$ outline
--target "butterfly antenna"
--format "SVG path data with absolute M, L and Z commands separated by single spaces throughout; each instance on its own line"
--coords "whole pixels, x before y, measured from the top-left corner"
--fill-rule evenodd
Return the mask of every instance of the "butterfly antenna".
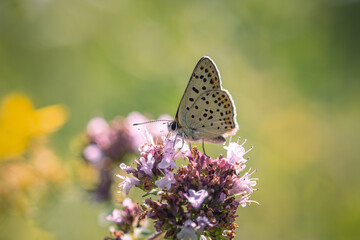
M 153 120 L 149 121 L 140 123 L 134 123 L 133 126 L 135 126 L 145 124 L 156 122 L 164 121 L 169 122 L 173 121 L 171 120 Z

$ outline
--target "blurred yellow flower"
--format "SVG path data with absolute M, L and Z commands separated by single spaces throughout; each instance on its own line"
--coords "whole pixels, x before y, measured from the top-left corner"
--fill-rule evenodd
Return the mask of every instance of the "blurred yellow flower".
M 17 156 L 23 152 L 27 147 L 32 136 L 44 134 L 48 134 L 56 130 L 64 124 L 67 119 L 67 112 L 64 106 L 58 105 L 54 105 L 35 110 L 30 99 L 25 95 L 16 93 L 12 93 L 5 97 L 1 104 L 0 111 L 0 160 L 11 157 Z
M 6 162 L 0 165 L 0 210 L 3 212 L 7 210 L 10 210 L 22 213 L 23 212 L 27 212 L 32 204 L 36 203 L 54 189 L 63 186 L 68 183 L 69 177 L 67 167 L 62 162 L 60 158 L 54 153 L 52 149 L 47 146 L 47 142 L 45 137 L 41 138 L 37 138 L 28 148 L 28 154 L 24 157 L 20 157 L 15 160 Z

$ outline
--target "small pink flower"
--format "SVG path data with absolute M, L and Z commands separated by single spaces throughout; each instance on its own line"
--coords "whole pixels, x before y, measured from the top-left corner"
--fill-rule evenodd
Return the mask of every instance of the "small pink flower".
M 235 182 L 232 189 L 230 190 L 230 194 L 244 194 L 246 193 L 251 194 L 254 190 L 252 187 L 256 185 L 258 179 L 256 178 L 250 178 L 251 176 L 255 171 L 254 171 L 251 173 L 249 173 L 250 170 L 246 173 L 240 178 L 234 180 Z
M 94 140 L 97 145 L 98 145 L 103 149 L 108 147 L 111 143 L 110 135 L 111 129 L 106 120 L 100 117 L 97 117 L 90 120 L 87 126 L 87 133 L 90 138 Z
M 131 167 L 126 165 L 125 163 L 121 163 L 120 166 L 121 169 L 125 171 L 129 174 L 130 173 L 134 173 L 136 170 L 132 168 Z
M 165 174 L 164 178 L 163 178 L 159 180 L 155 181 L 155 185 L 160 188 L 163 189 L 166 187 L 169 191 L 171 188 L 171 184 L 175 184 L 176 182 L 175 178 L 174 180 L 174 176 L 173 172 L 169 171 L 170 170 L 165 170 Z
M 100 117 L 96 117 L 92 119 L 91 119 L 88 124 L 87 127 L 87 134 L 91 137 L 95 137 L 104 134 L 108 134 L 110 131 L 110 127 L 106 121 L 106 120 Z
M 84 149 L 83 153 L 83 157 L 90 162 L 95 163 L 100 163 L 104 156 L 103 151 L 95 144 L 90 144 Z
M 106 218 L 106 220 L 111 221 L 116 224 L 119 225 L 121 225 L 123 221 L 125 215 L 126 215 L 124 211 L 120 210 L 115 208 L 112 213 L 113 214 L 108 215 Z
M 222 192 L 220 195 L 219 200 L 220 202 L 224 202 L 226 198 L 226 194 Z
M 136 123 L 142 123 L 147 122 L 150 120 L 143 115 L 137 112 L 132 112 L 126 117 L 127 128 L 129 131 L 130 138 L 132 139 L 131 144 L 134 151 L 138 151 L 139 147 L 146 143 L 154 145 L 153 137 L 156 138 L 163 135 L 166 135 L 167 131 L 166 123 L 164 126 L 164 122 L 155 122 L 148 125 L 142 125 L 132 126 Z M 172 118 L 168 115 L 163 115 L 159 117 L 159 120 L 171 120 Z
M 184 139 L 180 138 L 176 138 L 174 137 L 172 138 L 168 138 L 164 139 L 164 156 L 162 160 L 158 166 L 158 168 L 162 169 L 166 169 L 170 167 L 174 168 L 172 169 L 178 168 L 174 161 L 182 156 L 184 157 L 186 153 L 190 151 L 189 147 L 186 143 Z
M 207 191 L 203 189 L 198 191 L 196 191 L 192 189 L 189 190 L 189 195 L 185 193 L 184 195 L 188 200 L 191 205 L 196 209 L 198 209 L 201 205 L 205 199 L 208 195 L 208 193 Z
M 162 160 L 158 165 L 158 168 L 162 169 L 166 169 L 170 167 L 175 168 L 173 169 L 178 168 L 174 161 L 175 149 L 176 151 L 175 147 L 174 140 L 170 139 L 165 139 L 164 154 L 164 156 Z
M 126 119 L 127 127 L 131 139 L 132 139 L 131 143 L 133 151 L 137 151 L 139 146 L 140 146 L 146 142 L 146 139 L 144 139 L 144 132 L 145 126 L 139 125 L 141 126 L 133 126 L 134 123 L 140 123 L 149 121 L 150 120 L 143 115 L 137 112 L 133 112 L 128 115 Z
M 196 220 L 198 224 L 198 228 L 197 226 L 198 232 L 198 234 L 202 234 L 204 230 L 205 227 L 208 226 L 213 227 L 214 225 L 210 223 L 208 218 L 204 216 L 205 217 L 199 216 L 196 219 Z
M 155 159 L 151 153 L 150 152 L 147 156 L 147 159 L 146 159 L 143 157 L 140 158 L 140 163 L 139 163 L 141 166 L 140 170 L 144 172 L 151 177 L 153 177 L 154 176 L 152 171 L 154 163 L 155 163 Z
M 237 200 L 240 204 L 242 207 L 246 207 L 248 205 L 249 207 L 252 202 L 257 204 L 260 205 L 257 201 L 251 200 L 249 200 L 251 194 L 247 194 L 241 197 L 241 198 Z
M 142 136 L 145 140 L 145 142 L 141 145 L 140 145 L 138 149 L 141 153 L 144 152 L 148 151 L 150 149 L 155 145 L 153 136 L 152 136 L 146 128 L 144 128 L 142 135 Z
M 180 138 L 176 138 L 175 143 L 175 149 L 179 149 L 180 151 L 176 153 L 175 152 L 174 158 L 175 160 L 181 157 L 183 157 L 188 153 L 190 153 L 190 149 L 188 145 L 185 140 L 186 139 Z
M 242 157 L 244 156 L 244 155 L 253 149 L 253 147 L 251 148 L 247 151 L 244 150 L 246 149 L 242 146 L 246 143 L 247 140 L 245 138 L 245 140 L 240 146 L 239 144 L 234 142 L 230 142 L 229 145 L 224 147 L 227 151 L 227 158 L 229 162 L 233 165 L 235 165 L 237 169 L 237 174 L 245 168 L 245 166 L 244 164 L 248 161 Z
M 180 232 L 176 235 L 178 239 L 191 240 L 196 240 L 198 239 L 197 235 L 195 231 L 196 225 L 196 223 L 190 220 L 186 220 L 183 227 L 180 228 L 182 228 Z
M 126 194 L 128 194 L 131 188 L 131 187 L 135 185 L 135 186 L 140 184 L 140 181 L 119 175 L 115 175 L 118 177 L 124 180 L 124 181 L 119 184 L 118 187 L 122 187 L 122 190 L 118 192 L 123 192 L 121 191 L 126 190 Z
M 124 199 L 122 205 L 123 203 L 123 208 L 126 209 L 130 209 L 128 210 L 132 211 L 136 208 L 136 204 L 129 198 L 126 198 Z

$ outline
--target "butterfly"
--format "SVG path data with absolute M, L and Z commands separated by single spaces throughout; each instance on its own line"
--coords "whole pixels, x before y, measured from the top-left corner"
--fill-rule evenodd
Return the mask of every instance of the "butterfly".
M 204 56 L 199 60 L 194 69 L 184 93 L 182 97 L 175 116 L 175 119 L 168 124 L 168 128 L 169 132 L 173 132 L 185 139 L 191 142 L 195 142 L 202 141 L 203 150 L 205 155 L 204 142 L 208 142 L 218 144 L 224 144 L 226 141 L 225 137 L 236 133 L 238 129 L 238 125 L 236 119 L 236 109 L 232 98 L 229 92 L 222 88 L 220 74 L 214 61 L 209 56 Z

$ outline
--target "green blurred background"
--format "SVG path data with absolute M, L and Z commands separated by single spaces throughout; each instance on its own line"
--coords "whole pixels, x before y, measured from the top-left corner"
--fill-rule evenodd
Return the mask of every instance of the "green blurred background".
M 360 141 L 359 133 L 360 21 L 360 2 L 355 0 L 291 1 L 250 1 L 189 1 L 71 0 L 1 0 L 0 6 L 0 98 L 13 91 L 21 91 L 31 97 L 37 108 L 59 103 L 67 106 L 72 116 L 63 128 L 51 137 L 51 145 L 65 161 L 71 161 L 74 154 L 70 149 L 71 142 L 84 130 L 89 118 L 100 115 L 110 120 L 119 115 L 125 116 L 132 111 L 152 114 L 153 119 L 164 113 L 174 115 L 193 68 L 202 55 L 208 55 L 216 62 L 222 76 L 223 87 L 229 90 L 235 101 L 240 129 L 236 135 L 248 139 L 247 147 L 254 145 L 255 149 L 250 152 L 247 166 L 258 170 L 254 177 L 259 177 L 258 190 L 251 197 L 262 204 L 239 209 L 237 239 L 292 239 L 296 240 L 339 239 L 360 239 L 360 184 L 358 148 Z M 98 217 L 105 207 L 89 202 L 77 188 L 63 192 L 51 204 L 34 206 L 38 210 L 32 217 L 37 226 L 47 232 L 55 239 L 102 239 L 108 232 L 107 226 L 99 224 Z M 22 218 L 14 215 L 1 218 L 0 239 L 37 239 L 36 234 Z M 222 146 L 207 145 L 209 155 L 224 153 Z

